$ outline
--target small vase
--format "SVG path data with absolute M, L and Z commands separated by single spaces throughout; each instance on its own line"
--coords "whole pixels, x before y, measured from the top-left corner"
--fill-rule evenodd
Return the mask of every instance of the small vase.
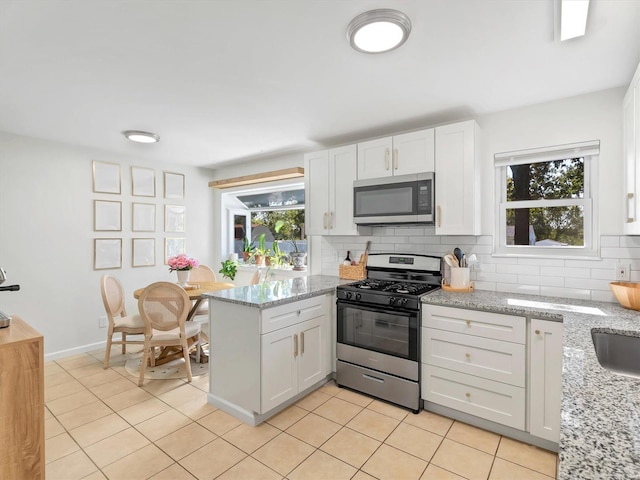
M 189 278 L 190 274 L 190 270 L 177 270 L 178 284 L 183 287 L 188 285 Z

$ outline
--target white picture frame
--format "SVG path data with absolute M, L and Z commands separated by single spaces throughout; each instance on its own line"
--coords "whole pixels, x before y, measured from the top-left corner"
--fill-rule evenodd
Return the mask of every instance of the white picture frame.
M 186 253 L 186 238 L 165 238 L 165 247 L 164 264 L 168 264 L 168 258 L 172 257 L 182 253 Z
M 122 202 L 118 201 L 98 200 L 94 200 L 94 231 L 122 231 Z
M 185 232 L 185 215 L 186 209 L 184 205 L 165 205 L 165 232 L 177 233 L 181 233 Z
M 93 161 L 93 192 L 99 193 L 121 194 L 121 168 L 119 164 L 99 161 Z
M 132 267 L 138 267 L 155 266 L 155 238 L 132 238 Z
M 180 174 L 171 172 L 164 171 L 164 199 L 183 199 L 185 190 L 185 178 L 184 174 Z
M 134 202 L 132 205 L 132 231 L 137 232 L 156 232 L 156 204 L 140 203 Z
M 156 195 L 155 169 L 131 166 L 132 196 L 155 197 Z
M 114 269 L 118 269 L 122 267 L 122 238 L 94 238 L 94 270 Z

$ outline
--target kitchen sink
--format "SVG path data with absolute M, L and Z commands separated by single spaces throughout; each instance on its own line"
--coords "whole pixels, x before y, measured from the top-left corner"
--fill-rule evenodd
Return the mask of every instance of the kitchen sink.
M 593 328 L 591 332 L 592 339 L 597 357 L 601 366 L 611 371 L 622 375 L 640 378 L 640 337 L 633 336 L 620 332 L 613 331 L 609 329 L 603 329 Z

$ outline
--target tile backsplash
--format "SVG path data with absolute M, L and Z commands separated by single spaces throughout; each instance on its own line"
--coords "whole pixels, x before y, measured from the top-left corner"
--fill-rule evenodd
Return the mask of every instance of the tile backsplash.
M 640 236 L 604 235 L 600 237 L 600 257 L 594 260 L 553 258 L 519 258 L 492 256 L 493 236 L 435 236 L 434 226 L 412 226 L 408 227 L 373 227 L 371 235 L 358 237 L 346 236 L 322 237 L 322 274 L 337 275 L 339 263 L 345 258 L 347 250 L 351 251 L 351 258 L 357 260 L 364 249 L 366 241 L 372 240 L 371 251 L 381 253 L 409 253 L 443 255 L 458 246 L 467 254 L 475 253 L 480 262 L 472 268 L 471 276 L 477 290 L 486 290 L 612 302 L 616 302 L 608 283 L 615 280 L 615 267 L 618 263 L 631 265 L 630 280 L 636 282 L 640 281 Z

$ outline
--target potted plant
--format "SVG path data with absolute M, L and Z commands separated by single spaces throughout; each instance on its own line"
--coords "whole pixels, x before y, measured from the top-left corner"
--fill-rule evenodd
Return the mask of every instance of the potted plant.
M 255 246 L 253 242 L 250 242 L 249 238 L 245 236 L 243 240 L 243 260 L 246 264 L 252 255 L 255 249 Z
M 178 284 L 182 286 L 188 285 L 190 270 L 199 266 L 199 262 L 195 259 L 190 257 L 183 253 L 169 258 L 167 262 L 170 272 L 175 271 L 177 272 L 178 280 Z
M 265 257 L 270 254 L 270 250 L 266 248 L 266 234 L 264 233 L 258 237 L 258 245 L 253 252 L 253 256 L 256 265 L 265 265 Z
M 292 225 L 293 229 L 291 236 L 289 240 L 293 247 L 293 251 L 290 255 L 293 265 L 293 270 L 306 270 L 305 260 L 306 256 L 306 252 L 300 252 L 296 243 L 294 235 L 295 231 L 295 226 Z M 275 223 L 275 230 L 278 234 L 282 228 L 285 224 L 285 221 L 280 220 Z
M 226 260 L 223 262 L 221 262 L 222 268 L 218 271 L 224 276 L 222 277 L 228 278 L 233 281 L 237 272 L 237 263 L 231 260 Z
M 288 255 L 287 253 L 280 250 L 278 243 L 274 240 L 273 247 L 273 255 L 268 258 L 268 265 L 270 260 L 270 265 L 276 266 L 280 266 L 287 265 L 289 263 L 287 259 Z

